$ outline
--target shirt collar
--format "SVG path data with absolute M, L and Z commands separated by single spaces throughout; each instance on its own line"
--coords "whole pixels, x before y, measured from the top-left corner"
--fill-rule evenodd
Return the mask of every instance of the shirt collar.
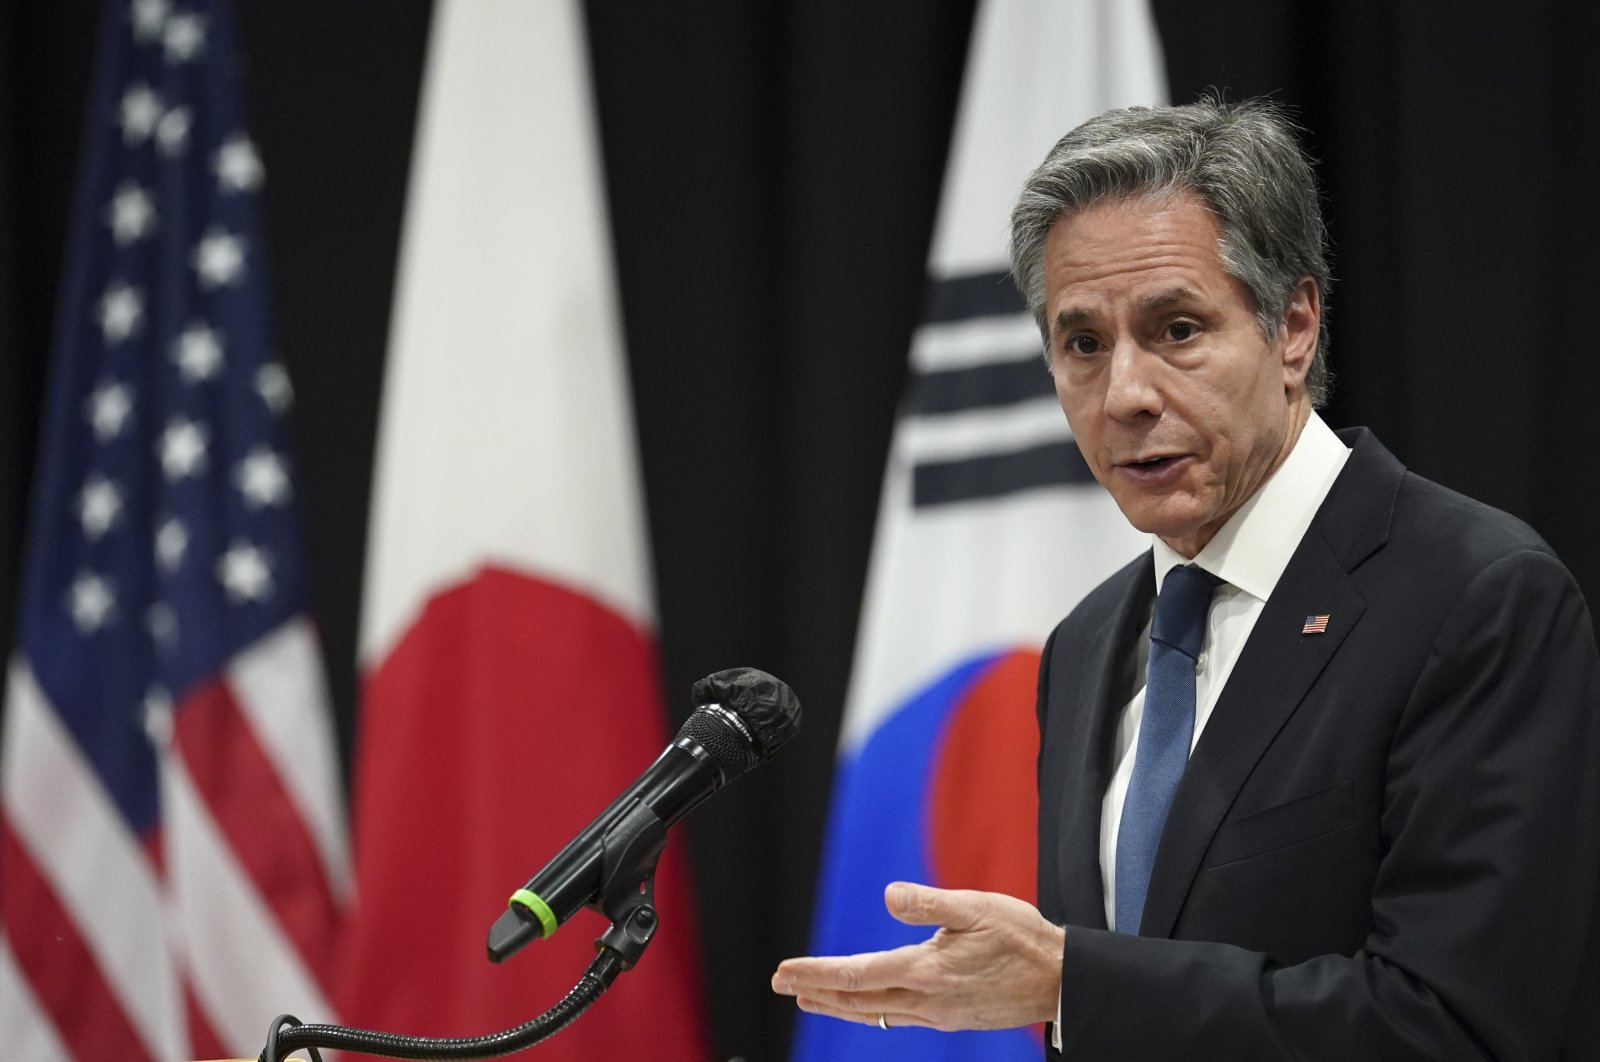
M 1351 452 L 1313 410 L 1288 456 L 1268 480 L 1239 508 L 1191 561 L 1175 551 L 1158 537 L 1152 536 L 1156 585 L 1158 593 L 1167 572 L 1175 566 L 1192 563 L 1264 602 L 1270 595 Z

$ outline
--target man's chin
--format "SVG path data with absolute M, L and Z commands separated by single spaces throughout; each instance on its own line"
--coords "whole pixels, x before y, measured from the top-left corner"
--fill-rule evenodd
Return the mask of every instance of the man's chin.
M 1164 537 L 1171 535 L 1180 535 L 1193 528 L 1197 521 L 1192 505 L 1181 504 L 1188 499 L 1171 497 L 1153 498 L 1147 495 L 1139 495 L 1132 497 L 1114 497 L 1123 515 L 1133 527 L 1142 532 Z
M 1141 499 L 1124 505 L 1121 499 L 1116 499 L 1125 518 L 1138 531 L 1156 536 L 1187 556 L 1192 556 L 1193 552 L 1186 552 L 1182 544 L 1194 540 L 1205 522 L 1192 505 L 1149 505 L 1149 499 Z

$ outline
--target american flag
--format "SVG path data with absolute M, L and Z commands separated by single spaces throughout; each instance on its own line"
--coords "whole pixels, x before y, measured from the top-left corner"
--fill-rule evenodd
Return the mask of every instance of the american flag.
M 266 275 L 256 209 L 264 171 L 243 125 L 230 12 L 219 0 L 137 0 L 113 3 L 107 13 L 56 337 L 15 652 L 9 664 L 0 781 L 0 1020 L 6 1060 L 144 1060 L 256 1053 L 276 1012 L 331 1018 L 323 981 L 349 874 L 337 756 L 307 601 L 283 419 L 293 401 L 287 376 L 268 347 Z
M 1322 634 L 1326 632 L 1331 617 L 1328 613 L 1306 616 L 1302 629 L 1302 635 L 1317 634 Z

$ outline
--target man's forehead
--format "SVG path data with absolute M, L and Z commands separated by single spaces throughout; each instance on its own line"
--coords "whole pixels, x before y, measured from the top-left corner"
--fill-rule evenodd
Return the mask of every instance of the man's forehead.
M 1211 301 L 1198 290 L 1183 284 L 1172 285 L 1137 293 L 1128 300 L 1131 308 L 1136 314 L 1158 314 L 1199 307 Z M 1078 326 L 1097 320 L 1107 309 L 1102 299 L 1087 299 L 1080 302 L 1067 302 L 1052 317 L 1057 327 L 1066 328 Z
M 1223 296 L 1218 285 L 1230 286 L 1220 251 L 1221 229 L 1214 214 L 1196 194 L 1181 192 L 1100 201 L 1058 219 L 1048 236 L 1045 258 L 1045 284 L 1049 317 L 1070 324 L 1115 302 L 1140 310 L 1159 311 L 1186 304 L 1211 301 Z

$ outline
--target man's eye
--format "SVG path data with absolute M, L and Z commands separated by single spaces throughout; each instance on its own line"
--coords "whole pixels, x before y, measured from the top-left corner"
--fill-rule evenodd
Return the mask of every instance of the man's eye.
M 1170 339 L 1177 342 L 1183 342 L 1193 337 L 1198 331 L 1197 326 L 1191 322 L 1185 321 L 1175 321 L 1168 326 L 1167 332 Z
M 1070 353 L 1078 355 L 1089 355 L 1097 352 L 1100 348 L 1098 342 L 1092 336 L 1084 335 L 1076 335 L 1067 340 L 1066 347 Z

